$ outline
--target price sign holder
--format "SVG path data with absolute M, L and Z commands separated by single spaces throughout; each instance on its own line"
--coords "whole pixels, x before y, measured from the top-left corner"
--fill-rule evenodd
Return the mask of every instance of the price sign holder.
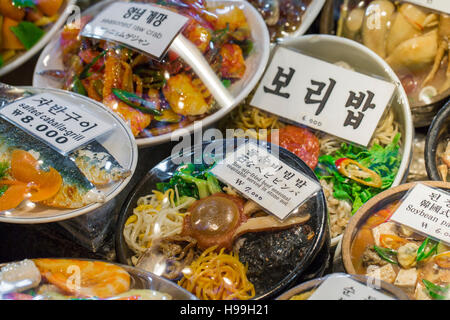
M 391 216 L 390 220 L 411 228 L 422 234 L 438 239 L 450 245 L 450 193 L 443 191 L 443 190 L 431 187 L 418 183 L 413 188 L 408 191 L 402 199 L 400 205 Z
M 114 128 L 108 123 L 94 117 L 74 104 L 50 93 L 40 93 L 20 99 L 6 105 L 0 109 L 0 116 L 14 125 L 20 128 L 29 134 L 39 139 L 64 156 L 84 145 L 110 131 Z
M 298 171 L 288 165 L 268 151 L 265 147 L 258 145 L 250 140 L 241 145 L 234 151 L 229 153 L 210 170 L 220 180 L 230 185 L 237 190 L 247 198 L 254 201 L 267 211 L 282 220 L 288 216 L 296 209 L 308 199 L 320 190 L 320 184 L 309 177 L 305 174 Z
M 367 147 L 387 106 L 391 101 L 395 88 L 394 84 L 334 65 L 326 62 L 283 47 L 278 47 L 254 95 L 250 104 L 258 108 L 293 122 L 334 135 L 345 140 Z

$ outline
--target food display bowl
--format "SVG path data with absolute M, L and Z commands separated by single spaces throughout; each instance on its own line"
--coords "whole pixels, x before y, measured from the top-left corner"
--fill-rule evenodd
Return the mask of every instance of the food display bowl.
M 108 207 L 110 203 L 114 202 L 116 197 L 129 183 L 137 165 L 138 155 L 138 149 L 134 138 L 128 125 L 112 111 L 101 104 L 87 97 L 74 93 L 58 89 L 29 87 L 19 87 L 11 89 L 7 94 L 18 94 L 18 98 L 25 92 L 35 94 L 47 92 L 70 102 L 93 115 L 99 119 L 111 124 L 113 128 L 110 132 L 98 138 L 97 141 L 106 148 L 109 152 L 119 163 L 122 167 L 130 172 L 130 175 L 122 180 L 96 188 L 101 191 L 105 196 L 104 202 L 93 203 L 83 207 L 75 209 L 59 209 L 37 204 L 34 209 L 17 209 L 9 213 L 5 211 L 0 214 L 0 222 L 25 224 L 46 223 L 65 220 L 83 215 L 89 213 L 94 213 Z
M 399 124 L 401 135 L 401 149 L 402 158 L 398 172 L 393 182 L 392 186 L 396 186 L 405 181 L 407 177 L 412 154 L 414 131 L 408 100 L 405 92 L 401 85 L 399 80 L 395 74 L 385 61 L 373 52 L 364 46 L 352 40 L 329 35 L 306 35 L 296 39 L 287 41 L 281 44 L 283 47 L 290 48 L 297 50 L 304 54 L 332 63 L 336 63 L 342 61 L 346 62 L 353 68 L 359 72 L 371 76 L 383 79 L 396 85 L 392 102 L 395 117 Z M 341 235 L 331 239 L 331 245 L 335 246 L 343 236 Z
M 438 164 L 437 153 L 443 151 L 442 149 L 446 147 L 445 141 L 450 138 L 450 101 L 448 101 L 444 107 L 439 110 L 432 122 L 428 130 L 425 143 L 425 165 L 428 176 L 430 180 L 434 180 L 438 181 L 443 180 L 437 168 Z
M 154 274 L 141 269 L 118 263 L 107 261 L 100 261 L 101 262 L 106 262 L 117 266 L 122 268 L 129 273 L 131 278 L 130 289 L 144 289 L 157 291 L 161 293 L 169 294 L 173 300 L 198 300 L 198 298 L 194 295 L 172 282 Z M 91 262 L 95 262 L 100 260 L 88 259 L 84 259 L 76 258 L 73 260 L 87 261 Z M 57 262 L 64 259 L 63 258 L 57 258 L 53 259 Z M 0 264 L 0 268 L 8 264 L 6 263 Z
M 323 277 L 311 280 L 298 285 L 290 289 L 279 296 L 275 300 L 289 300 L 295 296 L 298 295 L 309 292 L 318 288 L 327 278 L 334 277 L 339 277 L 348 278 L 356 281 L 362 284 L 366 285 L 371 283 L 369 278 L 365 276 L 359 275 L 352 275 L 341 273 L 333 273 Z M 390 297 L 400 300 L 409 300 L 407 295 L 400 289 L 390 284 L 380 280 L 378 288 L 372 287 L 376 290 Z
M 420 101 L 410 104 L 413 122 L 415 127 L 425 127 L 429 125 L 438 111 L 447 101 L 450 94 L 450 89 L 447 89 L 446 91 L 435 96 L 433 103 L 427 103 Z M 320 20 L 320 33 L 325 34 L 336 34 L 338 26 L 338 21 L 340 14 L 340 8 L 344 1 L 342 0 L 326 0 L 326 2 L 321 13 Z
M 410 182 L 387 190 L 377 195 L 364 204 L 352 218 L 344 233 L 342 241 L 342 258 L 345 271 L 350 274 L 357 274 L 351 258 L 351 246 L 359 230 L 363 226 L 367 219 L 380 210 L 386 207 L 387 205 L 399 200 L 412 188 L 419 182 Z M 419 183 L 432 187 L 448 191 L 450 190 L 450 183 L 446 183 L 441 181 L 424 181 Z
M 77 0 L 64 0 L 64 1 L 59 11 L 59 16 L 56 22 L 52 24 L 48 27 L 44 29 L 45 33 L 42 37 L 34 46 L 27 50 L 17 55 L 0 68 L 0 76 L 3 76 L 12 71 L 23 64 L 44 48 L 44 46 L 48 44 L 48 42 L 55 38 L 55 36 L 66 22 L 67 19 L 74 9 L 74 6 Z
M 263 292 L 256 292 L 254 299 L 261 299 L 272 298 L 288 287 L 304 279 L 321 276 L 328 262 L 329 254 L 329 232 L 327 221 L 326 205 L 323 191 L 321 190 L 305 202 L 302 206 L 306 206 L 311 214 L 311 218 L 308 223 L 312 228 L 315 234 L 314 238 L 308 243 L 306 252 L 299 261 L 294 261 L 290 273 L 275 272 L 279 275 L 272 274 L 273 270 L 278 270 L 276 265 L 271 264 L 271 272 L 267 273 L 268 289 Z M 131 264 L 132 251 L 128 247 L 123 235 L 125 222 L 131 216 L 139 198 L 149 194 L 156 189 L 157 182 L 166 182 L 170 180 L 174 172 L 180 163 L 177 155 L 172 155 L 150 170 L 137 185 L 126 201 L 119 216 L 116 235 L 116 254 L 119 261 L 124 264 Z M 235 143 L 236 139 L 229 139 L 225 140 L 216 140 L 210 143 L 204 143 L 185 152 L 183 156 L 188 157 L 192 156 L 196 158 L 206 150 L 213 150 L 215 158 L 224 156 L 224 150 L 232 150 L 237 147 Z M 288 151 L 275 145 L 262 143 L 266 146 L 280 155 L 280 159 L 293 168 L 304 173 L 311 178 L 317 181 L 313 172 L 301 159 Z M 259 237 L 255 240 L 245 240 L 248 241 L 260 241 L 266 232 L 261 232 Z M 287 251 L 292 247 L 293 243 L 286 242 Z
M 208 3 L 220 5 L 234 4 L 238 4 L 243 10 L 251 29 L 251 36 L 254 43 L 253 51 L 246 60 L 246 70 L 244 76 L 238 81 L 232 84 L 228 89 L 233 98 L 232 103 L 218 110 L 202 119 L 201 124 L 204 128 L 213 124 L 227 114 L 244 99 L 246 98 L 256 85 L 263 73 L 269 58 L 270 48 L 270 43 L 268 31 L 264 21 L 256 9 L 246 1 L 236 0 L 210 0 Z M 33 77 L 33 86 L 41 87 L 62 88 L 62 82 L 40 75 L 41 72 L 47 70 L 63 70 L 63 66 L 59 39 L 61 33 L 57 33 L 42 52 L 36 65 Z M 136 139 L 139 147 L 147 147 L 156 145 L 170 141 L 173 135 L 191 133 L 195 130 L 193 122 L 187 126 L 169 133 L 165 133 L 161 135 Z M 83 12 L 83 15 L 94 15 L 117 0 L 104 0 L 89 8 Z

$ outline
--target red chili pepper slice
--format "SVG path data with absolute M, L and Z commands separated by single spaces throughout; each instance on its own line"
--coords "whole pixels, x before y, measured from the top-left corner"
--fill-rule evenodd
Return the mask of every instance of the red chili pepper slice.
M 358 163 L 357 161 L 347 158 L 341 158 L 335 161 L 335 165 L 340 173 L 345 176 L 353 180 L 365 185 L 377 188 L 380 188 L 382 185 L 382 181 L 380 175 Z

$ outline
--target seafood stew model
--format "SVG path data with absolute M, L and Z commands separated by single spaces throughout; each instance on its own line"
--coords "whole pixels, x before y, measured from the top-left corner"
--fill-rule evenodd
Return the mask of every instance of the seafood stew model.
M 405 225 L 395 222 L 391 218 L 394 212 L 400 205 L 406 192 L 415 185 L 411 183 L 396 187 L 377 196 L 368 202 L 356 216 L 353 222 L 344 235 L 342 251 L 346 272 L 360 274 L 377 278 L 401 288 L 411 299 L 426 300 L 450 300 L 450 248 L 449 244 L 415 230 Z M 425 182 L 425 184 L 448 191 L 450 186 L 442 182 Z
M 324 199 L 321 191 L 300 206 L 297 213 L 290 216 L 283 221 L 265 212 L 260 206 L 237 193 L 232 187 L 221 182 L 210 172 L 211 165 L 190 163 L 176 164 L 173 158 L 168 158 L 150 171 L 132 194 L 125 206 L 119 224 L 116 247 L 119 260 L 158 274 L 177 283 L 201 299 L 217 300 L 236 299 L 258 299 L 270 297 L 303 275 L 320 250 L 328 246 Z M 291 166 L 313 178 L 312 173 L 307 166 L 292 154 L 279 148 L 282 158 Z M 213 145 L 231 144 L 233 140 L 220 140 Z
M 434 11 L 403 1 L 376 0 L 372 1 L 362 0 L 351 0 L 342 4 L 338 25 L 337 35 L 349 38 L 362 43 L 375 52 L 387 62 L 397 74 L 408 96 L 412 108 L 423 107 L 445 99 L 450 93 L 450 70 L 449 57 L 450 15 Z
M 28 259 L 16 262 L 0 265 L 0 299 L 5 300 L 149 300 L 196 299 L 186 291 L 159 277 L 131 267 L 103 261 L 74 259 L 46 259 Z
M 101 119 L 114 123 L 112 131 L 76 149 L 67 155 L 59 153 L 44 142 L 0 117 L 0 211 L 0 217 L 3 221 L 28 223 L 51 221 L 65 219 L 93 210 L 116 195 L 129 181 L 136 165 L 136 156 L 137 148 L 131 133 L 124 123 L 119 120 L 113 113 L 85 98 L 62 91 L 49 89 L 45 91 L 51 93 L 69 103 L 76 103 Z M 1 86 L 0 91 L 1 107 L 18 99 L 41 93 L 41 89 Z M 120 144 L 121 152 L 113 145 L 113 141 Z
M 147 55 L 101 40 L 90 39 L 78 36 L 81 29 L 96 13 L 92 12 L 82 18 L 82 26 L 67 25 L 62 32 L 57 51 L 46 55 L 56 54 L 62 61 L 64 71 L 43 69 L 38 63 L 39 74 L 35 75 L 37 82 L 45 82 L 49 79 L 59 79 L 58 87 L 74 91 L 101 102 L 119 114 L 130 126 L 139 144 L 147 145 L 152 141 L 162 141 L 175 130 L 192 126 L 194 121 L 216 116 L 225 112 L 214 98 L 214 92 L 211 92 L 189 65 L 177 54 L 171 50 L 159 61 L 153 60 Z M 194 51 L 204 57 L 215 75 L 223 85 L 223 90 L 228 91 L 238 100 L 261 75 L 268 57 L 269 43 L 267 30 L 262 19 L 254 8 L 246 2 L 238 1 L 174 1 L 163 2 L 165 7 L 189 18 L 181 34 L 196 47 Z M 94 6 L 99 10 L 106 5 L 113 1 L 106 1 Z M 145 2 L 155 4 L 154 0 Z M 49 62 L 39 59 L 44 64 Z

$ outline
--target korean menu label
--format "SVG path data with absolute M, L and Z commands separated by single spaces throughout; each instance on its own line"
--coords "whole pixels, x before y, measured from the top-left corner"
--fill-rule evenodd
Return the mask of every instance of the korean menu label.
M 414 188 L 412 188 L 403 200 L 398 209 L 392 215 L 391 220 L 443 241 L 450 244 L 450 193 L 421 184 L 417 184 Z
M 159 6 L 149 4 L 121 2 L 115 2 L 95 16 L 96 17 L 84 27 L 81 33 L 82 36 L 113 41 L 149 54 L 160 60 L 174 39 L 188 20 L 188 18 Z
M 369 286 L 367 286 L 359 282 L 347 277 L 340 276 L 338 277 L 329 277 L 325 280 L 321 284 L 310 297 L 308 300 L 392 300 L 394 299 Z
M 112 125 L 101 120 L 72 103 L 50 93 L 42 93 L 18 100 L 0 109 L 0 116 L 32 135 L 40 139 L 62 154 L 66 154 L 89 142 L 112 129 Z
M 392 97 L 395 88 L 394 84 L 340 67 L 279 46 L 252 100 L 251 105 L 277 115 L 291 121 L 331 134 L 360 145 L 367 146 L 384 112 Z
M 404 2 L 407 2 L 421 6 L 439 11 L 445 13 L 450 14 L 450 1 L 448 0 L 404 0 Z
M 239 147 L 233 152 L 228 153 L 225 158 L 214 166 L 211 171 L 220 180 L 230 185 L 236 189 L 249 199 L 254 201 L 271 213 L 281 219 L 285 218 L 304 202 L 314 194 L 320 190 L 320 184 L 315 181 L 304 174 L 296 170 L 280 160 L 265 148 L 252 142 L 247 142 Z

